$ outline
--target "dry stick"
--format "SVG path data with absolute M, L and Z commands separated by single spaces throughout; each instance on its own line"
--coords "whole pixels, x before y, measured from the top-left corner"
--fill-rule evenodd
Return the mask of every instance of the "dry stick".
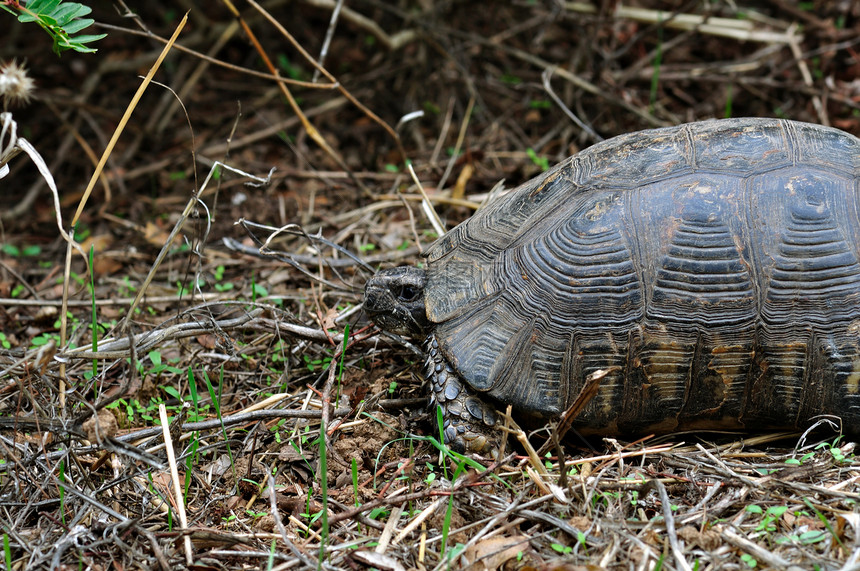
M 645 123 L 657 127 L 671 126 L 670 124 L 650 115 L 641 109 L 615 96 L 611 95 L 607 91 L 567 70 L 562 68 L 555 67 L 555 74 L 570 83 L 575 87 L 584 91 L 602 98 L 611 103 L 626 110 L 639 118 Z M 473 38 L 476 43 L 496 49 L 500 49 L 521 60 L 536 66 L 541 69 L 554 68 L 553 63 L 522 50 L 504 45 L 494 45 L 480 38 Z
M 446 112 L 437 142 L 433 150 L 428 164 L 431 165 L 437 165 L 436 164 L 447 139 L 447 134 L 450 128 L 455 107 L 456 99 L 452 96 L 449 100 L 447 113 Z
M 50 170 L 44 160 L 32 144 L 24 138 L 17 138 L 16 132 L 17 126 L 9 113 L 1 113 L 0 118 L 3 122 L 3 137 L 8 130 L 10 139 L 9 144 L 12 149 L 7 148 L 2 151 L 5 157 L 10 157 L 20 152 L 24 152 L 29 156 L 49 188 L 54 202 L 55 218 L 59 233 L 68 245 L 67 258 L 67 269 L 64 287 L 64 302 L 68 301 L 69 270 L 72 247 L 76 250 L 85 258 L 85 254 L 75 241 L 73 236 L 67 233 L 63 226 L 58 188 Z M 60 386 L 60 407 L 64 409 L 65 367 L 61 365 L 60 372 L 61 377 Z M 64 306 L 62 318 L 63 326 L 61 332 L 64 338 L 66 334 L 66 311 Z M 63 346 L 66 340 L 62 340 Z
M 406 29 L 391 35 L 387 33 L 373 20 L 347 7 L 342 7 L 341 14 L 345 19 L 374 36 L 388 49 L 392 51 L 396 51 L 405 45 L 414 41 L 419 37 L 419 32 L 413 29 Z M 336 1 L 340 5 L 340 0 L 304 0 L 305 3 L 316 7 L 334 9 Z
M 320 68 L 323 68 L 333 36 L 344 2 L 343 0 L 336 0 L 335 4 L 332 9 L 332 14 L 330 20 L 322 46 L 320 50 L 320 54 L 317 62 L 317 66 L 312 77 L 312 82 L 317 82 L 320 75 Z
M 542 83 L 545 91 L 555 103 L 569 119 L 575 123 L 580 129 L 586 133 L 593 142 L 599 142 L 605 139 L 597 133 L 590 124 L 586 123 L 577 116 L 562 100 L 554 91 L 551 84 L 551 77 L 556 68 L 546 68 L 541 75 L 542 79 Z
M 570 406 L 563 414 L 559 423 L 555 430 L 555 436 L 543 444 L 537 453 L 540 457 L 547 452 L 554 442 L 560 442 L 565 436 L 572 426 L 573 422 L 596 395 L 600 387 L 600 381 L 611 372 L 621 368 L 616 366 L 605 369 L 601 369 L 593 372 L 588 375 L 583 386 L 574 401 Z
M 395 539 L 391 543 L 392 545 L 396 545 L 401 541 L 436 511 L 438 507 L 446 498 L 440 497 L 432 502 L 417 516 L 407 525 L 403 528 Z
M 178 51 L 192 55 L 219 67 L 254 77 L 286 83 L 293 85 L 317 89 L 334 89 L 336 85 L 326 85 L 277 76 L 262 72 L 249 69 L 216 59 L 203 53 L 176 43 L 173 48 Z M 138 30 L 97 22 L 96 26 L 103 29 L 146 38 L 165 45 L 168 41 L 150 32 Z M 106 66 L 111 71 L 115 71 L 117 67 L 124 69 L 130 65 L 126 63 L 122 66 L 115 65 Z M 138 65 L 134 60 L 124 59 L 122 62 L 131 62 Z M 142 57 L 144 61 L 149 58 Z
M 797 24 L 792 24 L 789 29 L 789 45 L 796 62 L 803 78 L 804 83 L 808 86 L 813 86 L 813 79 L 805 60 L 803 59 L 800 44 L 800 39 L 793 34 L 797 28 Z M 830 125 L 828 116 L 825 108 L 819 95 L 812 95 L 812 102 L 821 123 L 826 126 Z
M 280 516 L 276 500 L 277 494 L 275 488 L 275 481 L 273 475 L 269 472 L 268 479 L 269 486 L 270 506 L 271 512 L 282 540 L 308 568 L 316 568 L 315 563 L 304 553 L 288 538 L 287 531 Z
M 352 181 L 369 197 L 373 196 L 371 192 L 358 177 L 355 177 L 340 155 L 331 147 L 321 134 L 305 115 L 285 83 L 278 82 L 277 86 L 287 100 L 294 113 L 298 116 L 305 130 L 314 142 L 329 155 L 343 171 L 349 174 Z M 279 72 L 249 26 L 230 0 L 221 0 L 237 20 L 245 33 L 271 74 L 277 78 L 281 78 Z M 286 35 L 287 31 L 282 28 L 259 6 L 252 2 L 254 6 Z
M 180 107 L 181 103 L 185 98 L 198 83 L 212 63 L 206 59 L 202 59 L 191 74 L 187 78 L 182 85 L 176 92 L 176 97 L 172 98 L 167 108 L 158 120 L 155 129 L 155 133 L 162 133 L 167 127 Z M 237 22 L 232 21 L 225 28 L 208 51 L 207 55 L 213 56 L 219 52 L 235 35 L 239 27 Z
M 674 516 L 672 512 L 671 505 L 665 486 L 659 479 L 653 480 L 661 499 L 664 520 L 666 525 L 666 531 L 672 551 L 677 563 L 678 567 L 684 571 L 693 571 L 683 556 L 683 552 L 680 547 L 675 529 Z
M 114 147 L 137 104 L 169 51 L 187 22 L 187 12 L 178 25 L 170 39 L 149 71 L 133 97 L 105 149 L 87 186 L 76 211 L 71 221 L 71 228 L 75 227 L 94 187 Z M 71 256 L 74 239 L 73 235 L 67 243 L 67 249 L 65 263 L 63 291 L 63 304 L 61 311 L 60 344 L 65 348 L 67 341 L 67 314 L 70 283 L 71 261 Z M 59 373 L 59 406 L 62 411 L 65 407 L 65 387 L 66 383 L 65 364 L 61 362 Z M 134 312 L 129 312 L 127 318 L 131 316 Z
M 137 294 L 133 302 L 119 326 L 121 330 L 125 330 L 132 317 L 135 315 L 135 310 L 140 303 L 161 264 L 166 257 L 172 244 L 179 234 L 186 220 L 198 203 L 199 199 L 196 191 L 194 192 L 188 201 L 183 211 L 166 240 L 164 245 L 157 256 L 150 269 L 146 277 L 140 286 Z
M 443 188 L 455 164 L 459 158 L 459 152 L 462 147 L 466 134 L 468 125 L 470 121 L 475 102 L 475 97 L 471 96 L 469 101 L 458 133 L 458 138 L 455 144 L 454 151 L 438 184 L 438 188 Z
M 766 43 L 790 43 L 792 34 L 788 32 L 773 32 L 765 30 L 755 29 L 755 25 L 751 20 L 705 16 L 697 14 L 685 14 L 625 6 L 619 4 L 612 15 L 617 19 L 627 19 L 655 24 L 661 24 L 668 28 L 690 31 L 694 30 L 704 34 L 733 39 L 740 41 L 752 41 Z M 593 14 L 598 11 L 594 5 L 583 2 L 566 2 L 565 9 L 570 11 Z
M 411 162 L 407 164 L 409 172 L 422 198 L 421 204 L 422 210 L 432 225 L 437 235 L 441 236 L 446 233 L 444 226 L 440 218 L 433 207 L 431 202 L 415 172 Z M 412 212 L 408 209 L 410 217 L 412 221 Z M 456 156 L 456 152 L 453 154 Z
M 388 520 L 382 533 L 378 539 L 378 543 L 375 549 L 375 553 L 383 554 L 387 549 L 390 543 L 398 521 L 404 509 L 405 503 L 392 507 Z
M 39 306 L 54 307 L 63 305 L 62 299 L 32 299 L 0 298 L 0 306 L 6 307 L 17 306 L 25 307 L 28 306 Z M 133 302 L 134 298 L 123 297 L 121 298 L 108 298 L 98 299 L 94 301 L 90 300 L 69 300 L 66 307 L 91 307 L 94 303 L 98 306 L 125 306 Z M 212 292 L 214 293 L 206 293 L 201 296 L 197 295 L 199 300 L 202 296 L 202 301 L 228 301 L 231 299 L 226 294 Z M 178 298 L 174 295 L 169 296 L 153 296 L 148 298 L 149 304 L 167 303 L 176 302 Z
M 166 411 L 166 406 L 161 402 L 158 409 L 161 422 L 161 427 L 168 459 L 169 467 L 174 490 L 176 504 L 181 526 L 183 530 L 188 530 L 188 522 L 184 504 L 183 489 L 179 478 L 175 454 L 173 447 L 170 431 L 170 423 Z M 186 556 L 186 563 L 190 566 L 193 562 L 191 539 L 189 534 L 184 534 L 184 544 Z
M 406 162 L 406 154 L 399 136 L 394 129 L 357 99 L 337 81 L 335 77 L 324 68 L 317 63 L 312 57 L 289 32 L 254 0 L 247 0 L 249 4 L 259 11 L 277 30 L 281 32 L 293 46 L 312 66 L 326 77 L 346 98 L 369 118 L 386 130 L 394 140 L 396 144 L 402 160 Z
M 434 496 L 442 496 L 446 497 L 451 494 L 459 491 L 459 487 L 447 492 L 437 492 L 429 491 L 415 492 L 394 497 L 379 498 L 372 500 L 343 512 L 329 516 L 329 524 L 332 525 L 341 521 L 352 518 L 361 513 L 383 505 L 399 505 L 405 502 L 423 499 Z
M 767 550 L 755 543 L 743 537 L 736 534 L 729 529 L 725 529 L 720 532 L 721 537 L 729 543 L 747 552 L 752 555 L 758 560 L 766 562 L 771 568 L 780 569 L 786 569 L 791 568 L 798 569 L 798 567 L 791 565 L 791 562 L 774 553 Z

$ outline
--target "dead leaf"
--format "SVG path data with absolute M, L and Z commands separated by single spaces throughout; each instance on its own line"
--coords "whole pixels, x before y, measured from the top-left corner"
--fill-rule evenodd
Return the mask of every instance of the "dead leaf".
M 465 195 L 465 191 L 466 185 L 471 178 L 474 172 L 474 167 L 469 163 L 465 163 L 451 192 L 451 197 L 455 199 L 462 199 Z
M 469 563 L 470 569 L 481 570 L 494 570 L 499 569 L 508 561 L 517 557 L 530 549 L 527 537 L 520 535 L 513 536 L 497 536 L 480 541 L 466 549 L 463 556 Z
M 114 237 L 110 234 L 91 235 L 81 243 L 82 250 L 88 253 L 91 247 L 92 247 L 95 253 L 103 252 L 109 249 L 114 242 Z
M 117 272 L 124 267 L 123 264 L 116 259 L 108 256 L 95 256 L 93 262 L 93 271 L 98 276 L 105 276 L 113 274 Z
M 147 222 L 144 231 L 144 237 L 148 243 L 158 248 L 163 247 L 167 240 L 169 233 L 158 226 L 151 222 Z
M 196 337 L 197 342 L 203 347 L 210 350 L 215 348 L 217 340 L 214 335 L 210 334 L 203 334 Z
M 110 410 L 103 409 L 98 412 L 97 416 L 91 417 L 83 423 L 82 427 L 86 434 L 87 438 L 90 442 L 100 443 L 107 437 L 111 437 L 115 436 L 118 430 L 118 425 L 115 417 Z
M 370 551 L 357 551 L 352 553 L 352 556 L 359 561 L 367 565 L 380 569 L 388 571 L 405 571 L 405 567 L 401 563 L 391 556 Z
M 339 314 L 335 308 L 329 308 L 326 312 L 322 319 L 321 324 L 321 328 L 325 330 L 336 329 L 336 324 L 335 320 Z

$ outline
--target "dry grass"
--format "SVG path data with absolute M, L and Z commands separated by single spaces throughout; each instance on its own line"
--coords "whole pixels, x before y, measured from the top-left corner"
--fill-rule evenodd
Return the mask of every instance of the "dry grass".
M 853 3 L 765 1 L 735 9 L 727 3 L 645 2 L 616 9 L 614 2 L 508 3 L 486 10 L 461 2 L 349 2 L 331 27 L 332 1 L 310 0 L 245 6 L 238 25 L 223 3 L 140 4 L 136 21 L 97 6 L 94 15 L 108 33 L 96 55 L 50 55 L 50 41 L 0 12 L 0 60 L 24 59 L 39 88 L 29 107 L 11 109 L 19 131 L 44 157 L 58 184 L 57 200 L 66 225 L 80 211 L 76 236 L 84 253 L 94 249 L 92 270 L 59 236 L 51 194 L 24 154 L 1 181 L 0 328 L 0 523 L 5 563 L 13 569 L 60 568 L 259 568 L 496 569 L 860 569 L 860 470 L 853 443 L 830 436 L 680 434 L 631 442 L 567 440 L 563 458 L 513 455 L 496 464 L 458 457 L 435 444 L 415 349 L 374 332 L 357 309 L 366 278 L 377 266 L 412 261 L 436 236 L 403 160 L 408 158 L 447 228 L 466 218 L 501 178 L 511 187 L 599 138 L 653 126 L 719 116 L 777 116 L 833 125 L 859 135 L 860 10 Z M 188 5 L 189 22 L 154 78 L 177 94 L 149 85 L 87 199 L 83 193 L 102 152 L 146 73 Z M 225 168 L 203 185 L 216 160 L 268 181 L 265 187 L 243 186 L 253 178 Z M 282 256 L 260 258 L 252 234 Z M 292 83 L 275 84 L 262 54 Z M 236 224 L 242 218 L 285 231 Z M 94 304 L 98 345 L 90 342 Z M 157 425 L 160 413 L 170 416 L 168 430 Z M 529 436 L 538 447 L 545 430 Z

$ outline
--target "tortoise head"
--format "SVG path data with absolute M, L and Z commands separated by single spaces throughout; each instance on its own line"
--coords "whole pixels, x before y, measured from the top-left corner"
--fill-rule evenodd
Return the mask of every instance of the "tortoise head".
M 372 320 L 382 329 L 394 333 L 416 337 L 423 337 L 429 333 L 430 325 L 426 315 L 424 292 L 426 281 L 426 275 L 424 269 L 408 266 L 402 266 L 379 271 L 366 283 L 363 307 Z

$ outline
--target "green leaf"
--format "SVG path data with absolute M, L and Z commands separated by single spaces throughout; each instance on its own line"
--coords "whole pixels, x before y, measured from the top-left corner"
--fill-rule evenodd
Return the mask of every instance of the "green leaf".
M 768 514 L 776 517 L 780 517 L 788 510 L 788 506 L 772 506 L 767 509 Z
M 53 48 L 56 53 L 71 49 L 79 52 L 90 53 L 97 50 L 85 46 L 84 44 L 104 38 L 106 34 L 73 36 L 95 23 L 93 19 L 82 17 L 91 13 L 92 9 L 82 4 L 74 2 L 64 2 L 60 0 L 32 0 L 24 6 L 16 6 L 14 10 L 7 5 L 0 6 L 5 10 L 16 14 L 19 22 L 26 23 L 35 22 L 51 36 L 54 43 Z
M 162 386 L 163 391 L 168 394 L 172 397 L 178 400 L 182 401 L 181 395 L 175 387 L 171 386 Z
M 70 36 L 88 27 L 94 23 L 94 19 L 78 19 L 62 25 L 66 33 Z M 75 37 L 74 40 L 79 42 L 79 38 Z

